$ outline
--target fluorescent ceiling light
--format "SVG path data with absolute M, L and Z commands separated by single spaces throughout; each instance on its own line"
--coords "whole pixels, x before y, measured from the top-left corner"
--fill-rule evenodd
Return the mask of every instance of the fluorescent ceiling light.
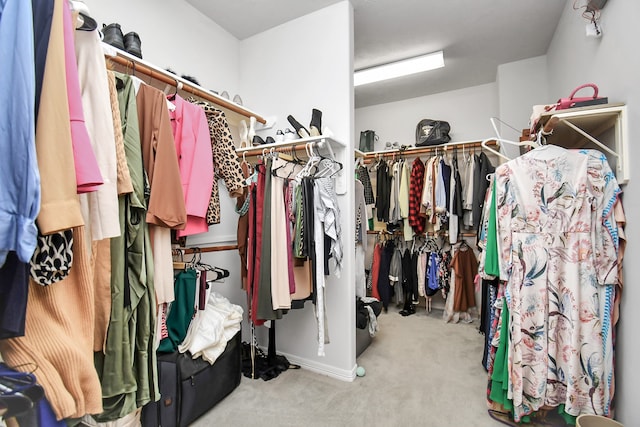
M 399 77 L 444 67 L 443 50 L 437 52 L 428 54 L 383 65 L 357 71 L 354 74 L 354 86 L 357 86 Z

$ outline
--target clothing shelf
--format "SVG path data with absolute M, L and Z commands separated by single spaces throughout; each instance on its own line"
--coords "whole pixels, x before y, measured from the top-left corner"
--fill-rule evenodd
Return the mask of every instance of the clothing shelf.
M 482 148 L 481 143 L 483 141 L 463 141 L 459 142 L 452 142 L 445 144 L 435 146 L 415 147 L 411 146 L 404 149 L 381 150 L 370 152 L 363 152 L 359 150 L 355 150 L 355 157 L 363 159 L 365 163 L 368 163 L 382 157 L 405 156 L 416 156 L 424 154 L 446 153 L 454 149 L 469 149 Z M 490 141 L 488 145 L 496 145 L 495 142 Z
M 568 148 L 595 148 L 606 154 L 611 167 L 616 173 L 616 177 L 619 184 L 627 184 L 630 173 L 628 153 L 629 147 L 627 116 L 627 107 L 623 104 L 605 104 L 602 105 L 569 109 L 545 113 L 541 115 L 538 125 L 544 127 L 545 132 L 553 130 L 551 134 L 545 136 L 546 142 Z M 601 144 L 613 152 L 613 156 L 602 149 Z
M 184 92 L 209 102 L 224 110 L 228 120 L 232 123 L 236 123 L 240 120 L 246 118 L 255 117 L 256 121 L 262 124 L 266 124 L 267 120 L 262 116 L 245 107 L 235 103 L 176 75 L 139 58 L 105 43 L 102 43 L 103 49 L 107 63 L 117 64 L 117 70 L 129 74 L 142 74 L 160 83 L 170 85 Z

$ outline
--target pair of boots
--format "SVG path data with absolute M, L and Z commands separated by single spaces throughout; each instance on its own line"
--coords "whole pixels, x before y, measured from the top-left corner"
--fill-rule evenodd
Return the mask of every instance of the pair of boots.
M 314 108 L 312 111 L 312 116 L 310 124 L 310 129 L 308 130 L 297 121 L 293 116 L 289 115 L 287 119 L 292 126 L 293 126 L 300 138 L 306 138 L 318 136 L 322 135 L 322 126 L 321 122 L 322 118 L 322 112 Z
M 124 35 L 123 34 L 120 24 L 113 23 L 108 25 L 103 25 L 102 34 L 103 32 L 103 41 L 108 44 L 125 51 L 141 59 L 142 59 L 141 44 L 141 40 L 138 34 L 134 32 L 130 32 Z

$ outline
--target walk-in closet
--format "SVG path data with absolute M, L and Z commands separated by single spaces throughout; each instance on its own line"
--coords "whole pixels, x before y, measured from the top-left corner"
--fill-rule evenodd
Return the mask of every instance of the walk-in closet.
M 405 2 L 354 0 L 231 2 L 192 0 L 5 0 L 0 5 L 0 104 L 6 120 L 0 127 L 0 347 L 0 427 L 249 425 L 272 426 L 564 426 L 601 427 L 640 425 L 636 407 L 638 347 L 632 316 L 640 295 L 634 285 L 637 211 L 634 140 L 640 133 L 640 91 L 634 83 L 640 62 L 634 54 L 640 4 L 621 0 L 542 0 L 538 2 Z M 425 69 L 379 79 L 373 72 L 418 61 Z

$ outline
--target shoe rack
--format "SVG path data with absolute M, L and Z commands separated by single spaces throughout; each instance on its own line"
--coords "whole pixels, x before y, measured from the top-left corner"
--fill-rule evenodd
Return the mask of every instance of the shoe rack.
M 215 105 L 225 112 L 226 117 L 230 124 L 235 125 L 243 119 L 254 117 L 257 122 L 265 125 L 268 121 L 261 115 L 241 105 L 235 103 L 176 75 L 126 52 L 104 43 L 102 45 L 106 60 L 113 65 L 114 70 L 128 74 L 137 75 L 141 74 L 151 78 L 153 86 L 161 90 L 165 90 L 169 84 L 175 91 L 180 92 L 186 96 L 193 96 L 209 102 Z

